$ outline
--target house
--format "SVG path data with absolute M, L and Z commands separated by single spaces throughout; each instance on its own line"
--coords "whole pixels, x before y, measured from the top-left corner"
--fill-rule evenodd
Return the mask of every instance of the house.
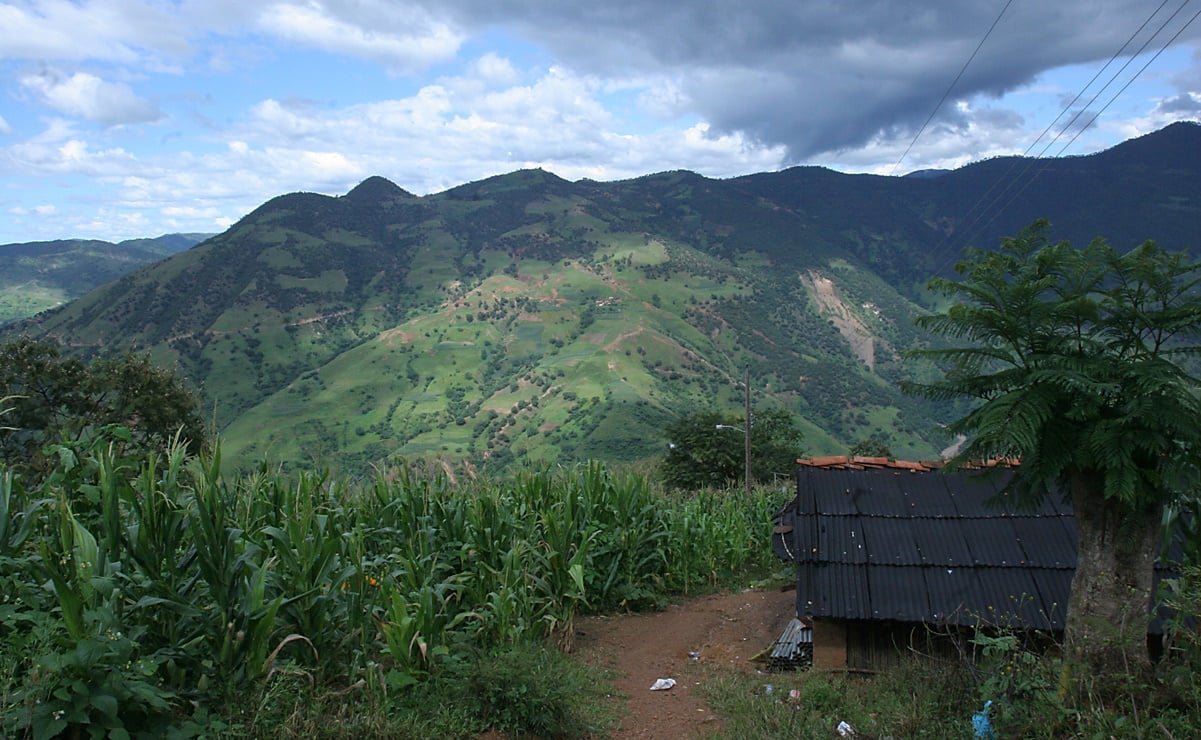
M 1062 634 L 1076 559 L 1076 529 L 1070 503 L 1065 496 L 1049 495 L 1036 509 L 1020 508 L 1005 490 L 1014 470 L 1007 463 L 970 471 L 940 472 L 937 464 L 894 461 L 883 458 L 826 457 L 800 461 L 796 497 L 774 517 L 773 551 L 782 559 L 797 563 L 797 614 L 813 631 L 804 641 L 811 642 L 813 667 L 868 670 L 893 662 L 907 645 L 927 649 L 938 635 L 961 634 L 984 627 Z

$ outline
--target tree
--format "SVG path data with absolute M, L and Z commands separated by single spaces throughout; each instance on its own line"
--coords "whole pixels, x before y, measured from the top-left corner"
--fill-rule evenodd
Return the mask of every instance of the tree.
M 962 280 L 935 278 L 929 285 L 940 294 L 960 300 L 941 313 L 921 318 L 918 323 L 965 346 L 915 352 L 946 364 L 945 378 L 931 384 L 910 384 L 908 389 L 936 399 L 968 397 L 978 404 L 949 428 L 970 438 L 954 462 L 996 458 L 1019 458 L 1012 490 L 1030 504 L 1041 500 L 1056 484 L 1071 495 L 1078 535 L 1078 559 L 1069 600 L 1065 639 L 1069 659 L 1103 677 L 1150 666 L 1145 641 L 1152 590 L 1154 561 L 1162 543 L 1161 514 L 1194 477 L 1201 448 L 1199 384 L 1182 363 L 1199 353 L 1194 341 L 1201 327 L 1200 264 L 1148 242 L 1122 255 L 1098 239 L 1082 250 L 1047 240 L 1048 223 L 1038 220 L 993 252 L 970 248 L 956 268 Z
M 861 456 L 864 457 L 883 457 L 892 459 L 894 456 L 889 446 L 883 440 L 873 437 L 869 437 L 858 440 L 849 450 L 849 455 L 853 457 Z
M 7 397 L 4 428 L 0 430 L 0 458 L 13 467 L 37 471 L 43 446 L 115 424 L 129 429 L 134 446 L 141 449 L 165 449 L 173 436 L 179 433 L 185 444 L 195 450 L 206 441 L 197 394 L 175 372 L 155 366 L 147 356 L 132 354 L 89 362 L 63 357 L 53 343 L 21 337 L 0 346 L 0 397 Z
M 745 440 L 741 430 L 745 430 L 744 417 L 713 412 L 703 412 L 678 419 L 664 430 L 670 447 L 660 466 L 660 473 L 667 486 L 682 489 L 729 486 L 743 480 L 745 473 Z M 751 473 L 753 479 L 765 480 L 777 473 L 792 474 L 801 451 L 803 437 L 792 414 L 782 409 L 752 409 L 751 448 Z M 737 429 L 722 429 L 718 425 Z

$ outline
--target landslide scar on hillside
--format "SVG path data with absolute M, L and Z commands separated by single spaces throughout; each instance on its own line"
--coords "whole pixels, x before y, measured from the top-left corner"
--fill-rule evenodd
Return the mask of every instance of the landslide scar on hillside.
M 833 322 L 835 327 L 850 346 L 854 354 L 873 371 L 875 370 L 875 337 L 862 321 L 850 311 L 842 299 L 833 281 L 817 272 L 812 270 L 799 276 L 806 289 L 816 302 L 821 315 Z

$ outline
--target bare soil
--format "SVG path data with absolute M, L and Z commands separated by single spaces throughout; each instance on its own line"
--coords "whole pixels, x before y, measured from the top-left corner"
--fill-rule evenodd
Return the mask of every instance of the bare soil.
M 763 671 L 764 662 L 751 660 L 777 640 L 795 613 L 795 591 L 749 590 L 737 593 L 707 595 L 675 604 L 660 612 L 586 618 L 578 622 L 575 652 L 587 663 L 615 673 L 613 699 L 620 720 L 611 738 L 705 738 L 719 735 L 723 726 L 698 691 L 707 673 L 703 668 L 720 666 L 750 672 Z M 658 678 L 674 678 L 677 683 L 671 690 L 651 691 L 650 687 Z M 765 673 L 765 684 L 771 681 Z

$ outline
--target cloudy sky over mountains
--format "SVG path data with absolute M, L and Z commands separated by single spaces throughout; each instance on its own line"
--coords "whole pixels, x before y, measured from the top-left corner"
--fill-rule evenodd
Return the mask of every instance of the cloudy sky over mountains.
M 0 243 L 71 237 L 117 240 L 176 231 L 218 232 L 273 195 L 299 190 L 338 194 L 376 173 L 419 195 L 520 168 L 540 166 L 565 178 L 619 179 L 676 168 L 721 177 L 817 163 L 843 171 L 897 174 L 932 167 L 952 167 L 999 154 L 1086 154 L 1177 121 L 1201 119 L 1201 0 L 683 0 L 608 0 L 584 4 L 559 0 L 397 0 L 255 1 L 17 0 L 0 6 Z

